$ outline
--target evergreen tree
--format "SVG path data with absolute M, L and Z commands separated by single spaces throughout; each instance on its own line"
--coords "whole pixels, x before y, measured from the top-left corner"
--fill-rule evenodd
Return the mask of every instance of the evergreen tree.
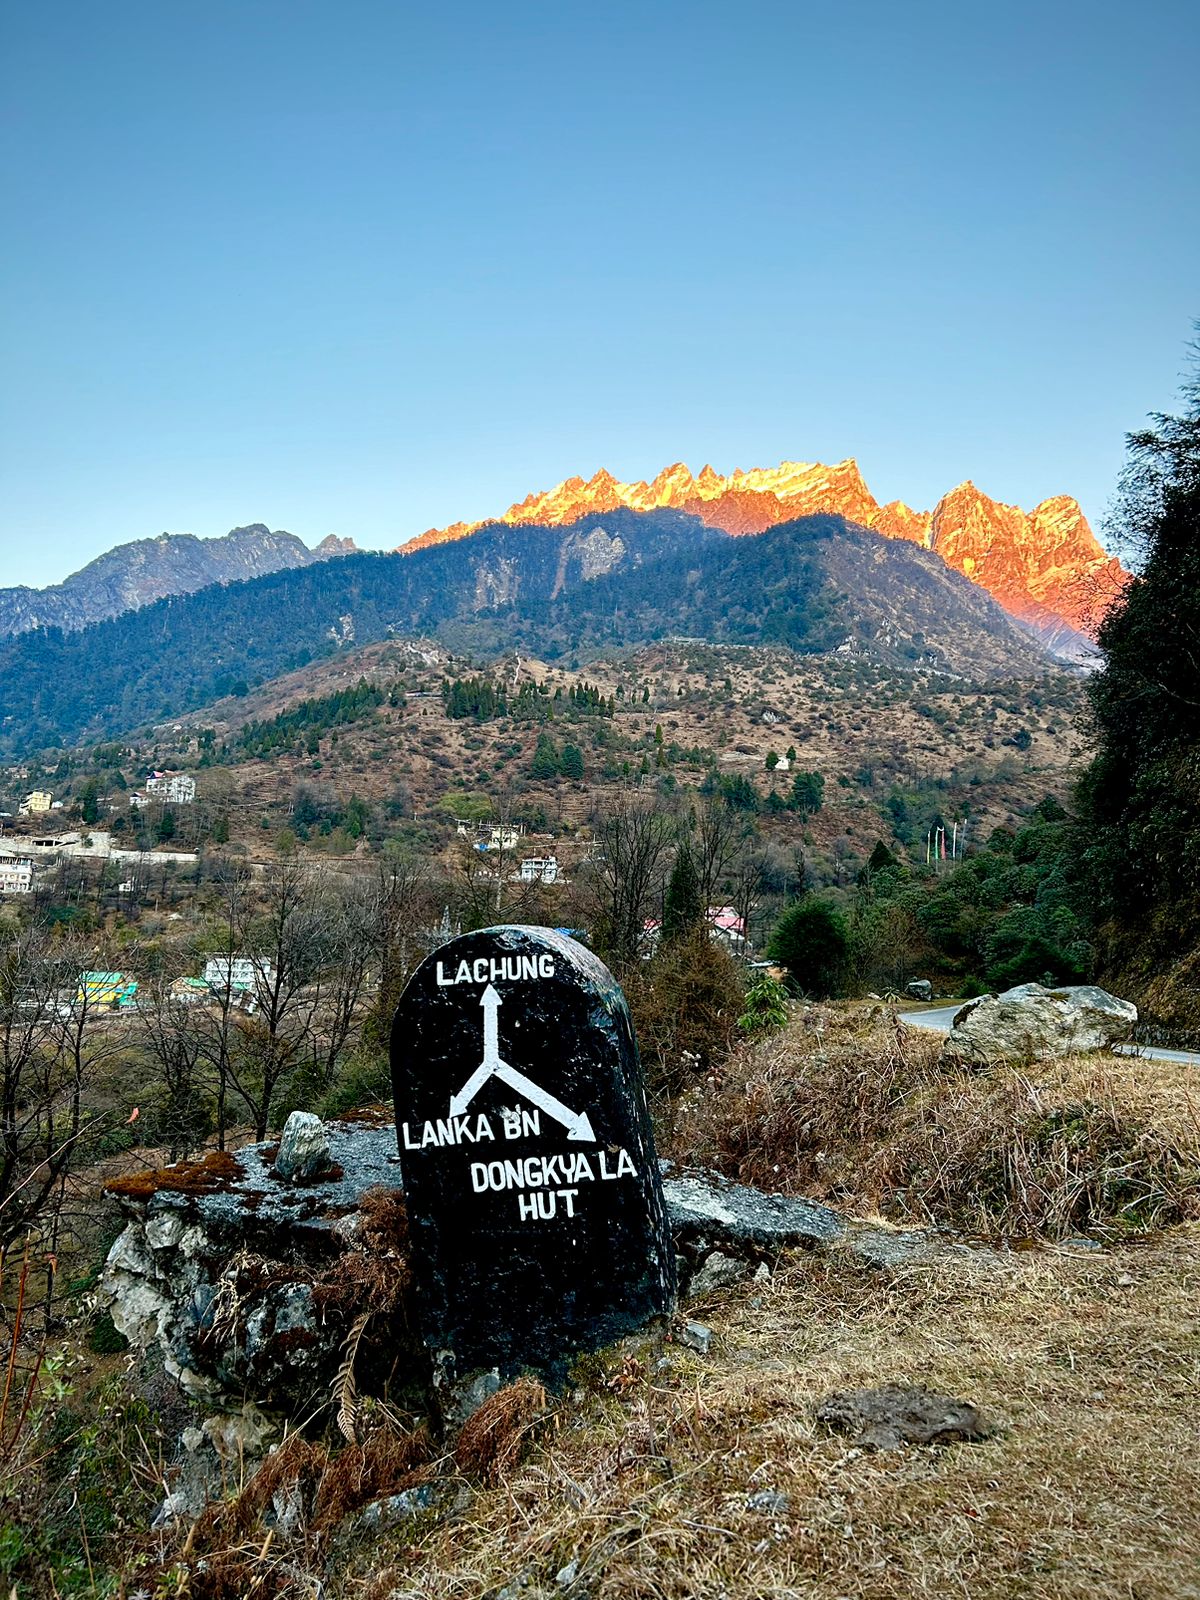
M 664 905 L 663 930 L 664 938 L 668 940 L 687 934 L 703 920 L 704 913 L 695 863 L 690 847 L 684 842 L 678 850 L 667 887 Z
M 1108 612 L 1098 635 L 1105 663 L 1088 684 L 1097 753 L 1080 786 L 1082 892 L 1100 920 L 1109 922 L 1108 955 L 1119 964 L 1136 956 L 1167 960 L 1200 939 L 1200 651 L 1197 647 L 1197 619 L 1200 615 L 1200 367 L 1182 391 L 1186 406 L 1181 416 L 1155 415 L 1152 428 L 1129 436 L 1129 459 L 1121 481 L 1117 531 L 1140 557 L 1140 569 Z
M 768 954 L 787 969 L 792 986 L 804 993 L 819 998 L 841 993 L 846 980 L 850 943 L 847 926 L 840 912 L 828 901 L 811 896 L 806 896 L 785 909 L 773 931 L 768 946 Z
M 878 873 L 898 866 L 899 862 L 896 857 L 883 841 L 878 840 L 864 868 L 859 874 L 859 882 L 865 882 Z
M 563 776 L 571 781 L 581 781 L 584 777 L 585 769 L 582 751 L 577 745 L 570 743 L 564 745 L 560 761 L 560 769 Z
M 824 778 L 818 772 L 798 771 L 794 776 L 792 785 L 791 802 L 792 808 L 804 814 L 815 814 L 823 808 Z
M 559 754 L 553 742 L 547 734 L 541 734 L 538 739 L 530 769 L 531 777 L 541 781 L 549 781 L 557 777 L 561 771 Z
M 95 825 L 99 820 L 99 785 L 97 780 L 93 779 L 86 784 L 81 793 L 81 809 L 82 821 L 88 825 Z

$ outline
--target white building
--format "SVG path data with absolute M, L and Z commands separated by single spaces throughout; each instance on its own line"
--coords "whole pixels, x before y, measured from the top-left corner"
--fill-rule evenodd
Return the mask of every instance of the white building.
M 541 882 L 545 884 L 553 884 L 558 882 L 560 869 L 556 857 L 552 855 L 545 857 L 524 858 L 520 863 L 519 876 L 521 882 Z
M 33 859 L 29 856 L 10 852 L 0 846 L 0 895 L 31 894 L 33 886 Z
M 195 779 L 187 774 L 155 772 L 145 781 L 145 794 L 153 800 L 166 804 L 190 804 L 195 801 L 196 793 Z
M 211 956 L 205 961 L 204 980 L 212 990 L 223 991 L 227 988 L 233 993 L 253 993 L 261 985 L 269 985 L 275 976 L 271 963 L 242 956 Z

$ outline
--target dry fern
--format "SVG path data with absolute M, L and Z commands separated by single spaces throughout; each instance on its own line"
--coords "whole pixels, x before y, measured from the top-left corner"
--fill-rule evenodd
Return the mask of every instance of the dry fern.
M 358 1444 L 359 1405 L 354 1375 L 354 1368 L 360 1342 L 373 1313 L 367 1310 L 355 1320 L 343 1345 L 343 1357 L 332 1384 L 333 1394 L 337 1404 L 337 1421 L 340 1432 L 350 1444 Z
M 463 1473 L 489 1485 L 495 1485 L 518 1460 L 534 1428 L 547 1412 L 547 1395 L 544 1386 L 530 1377 L 522 1377 L 498 1391 L 483 1403 L 464 1424 L 454 1449 L 455 1462 Z

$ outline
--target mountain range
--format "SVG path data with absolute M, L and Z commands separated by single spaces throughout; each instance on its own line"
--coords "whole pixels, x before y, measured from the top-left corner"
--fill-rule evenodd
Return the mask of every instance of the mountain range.
M 1071 634 L 1090 636 L 1127 575 L 1098 543 L 1077 501 L 1065 494 L 1044 500 L 1030 512 L 993 500 L 967 481 L 944 494 L 932 511 L 918 511 L 898 499 L 881 505 L 869 491 L 856 462 L 850 458 L 833 466 L 786 461 L 776 467 L 736 470 L 725 477 L 707 465 L 695 476 L 683 462 L 667 467 L 650 482 L 623 483 L 603 469 L 588 480 L 573 476 L 549 491 L 529 495 L 495 519 L 508 525 L 568 525 L 594 513 L 625 507 L 643 511 L 665 508 L 681 509 L 732 535 L 749 535 L 806 515 L 832 513 L 895 540 L 911 542 L 936 553 L 948 565 L 981 586 L 1009 612 L 1037 630 L 1051 647 L 1061 647 Z M 460 522 L 428 531 L 400 548 L 408 553 L 468 536 L 484 524 Z
M 170 597 L 78 629 L 40 628 L 0 642 L 0 752 L 11 755 L 110 736 L 197 709 L 340 650 L 397 635 L 433 635 L 457 649 L 497 655 L 518 646 L 554 659 L 675 636 L 784 645 L 798 652 L 856 655 L 903 669 L 924 668 L 969 679 L 1042 673 L 1050 659 L 989 595 L 914 541 L 888 539 L 834 515 L 810 516 L 772 527 L 755 538 L 734 539 L 692 514 L 669 509 L 641 512 L 623 507 L 560 525 L 487 524 L 470 535 L 403 554 L 353 553 Z
M 0 589 L 0 637 L 16 635 L 33 629 L 49 627 L 75 629 L 151 603 L 169 595 L 186 594 L 211 584 L 251 578 L 354 552 L 354 541 L 330 535 L 312 550 L 291 532 L 271 531 L 262 523 L 234 529 L 222 537 L 201 538 L 188 534 L 167 534 L 127 543 L 110 550 L 58 584 L 40 590 L 23 586 Z

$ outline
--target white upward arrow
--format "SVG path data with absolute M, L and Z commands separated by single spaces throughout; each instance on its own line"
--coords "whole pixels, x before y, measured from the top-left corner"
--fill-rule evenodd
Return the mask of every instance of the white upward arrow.
M 451 1117 L 463 1115 L 480 1089 L 502 1064 L 498 1047 L 498 1011 L 502 998 L 490 982 L 481 996 L 480 1004 L 484 1011 L 484 1037 L 483 1060 L 460 1091 L 451 1098 L 449 1109 Z
M 494 1075 L 522 1094 L 533 1104 L 565 1127 L 570 1141 L 594 1141 L 595 1136 L 587 1113 L 576 1114 L 555 1097 L 520 1072 L 503 1061 L 499 1054 L 498 1013 L 502 1000 L 494 986 L 489 983 L 481 996 L 480 1004 L 484 1012 L 483 1059 L 461 1090 L 451 1098 L 449 1108 L 451 1117 L 464 1115 L 479 1090 Z
M 499 1065 L 498 1028 L 498 1011 L 501 1004 L 501 997 L 493 985 L 489 983 L 482 994 L 480 1004 L 484 1012 L 484 1065 Z

